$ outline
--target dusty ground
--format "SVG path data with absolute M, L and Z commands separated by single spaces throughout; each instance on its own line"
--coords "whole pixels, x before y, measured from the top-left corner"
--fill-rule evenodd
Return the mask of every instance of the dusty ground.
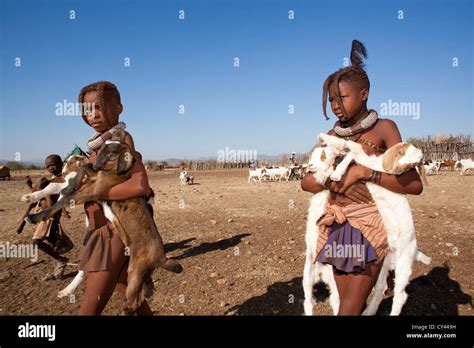
M 186 270 L 180 276 L 160 270 L 154 273 L 156 292 L 149 303 L 157 315 L 301 315 L 303 294 L 301 285 L 305 247 L 304 239 L 306 211 L 310 194 L 301 191 L 299 181 L 247 184 L 247 171 L 210 171 L 193 173 L 197 185 L 180 187 L 177 173 L 150 173 L 150 182 L 156 193 L 155 208 L 155 220 L 167 245 L 168 255 L 179 259 Z M 473 292 L 472 261 L 472 222 L 474 207 L 472 192 L 474 175 L 460 177 L 458 173 L 445 172 L 437 176 L 429 176 L 430 183 L 421 196 L 410 197 L 415 219 L 420 250 L 433 258 L 432 265 L 415 264 L 411 283 L 407 289 L 409 297 L 402 314 L 407 315 L 472 315 L 471 298 Z M 7 315 L 70 315 L 76 313 L 82 297 L 83 284 L 77 289 L 75 299 L 58 299 L 55 294 L 69 283 L 77 270 L 74 266 L 67 267 L 67 279 L 44 282 L 40 280 L 54 266 L 47 257 L 40 255 L 38 263 L 32 265 L 30 259 L 0 259 L 0 314 Z M 0 181 L 0 243 L 29 243 L 34 228 L 28 225 L 21 236 L 15 232 L 26 204 L 20 201 L 20 195 L 26 192 L 22 179 L 18 174 L 9 181 Z M 64 226 L 77 246 L 81 245 L 84 232 L 84 214 L 81 207 L 71 210 L 72 220 L 63 219 Z M 318 285 L 314 291 L 320 301 L 315 309 L 315 314 L 330 315 L 326 290 Z M 114 294 L 104 314 L 115 315 L 120 307 L 120 299 Z M 382 303 L 378 314 L 386 314 L 392 300 L 389 296 Z M 77 260 L 79 248 L 75 248 L 68 255 L 72 261 Z

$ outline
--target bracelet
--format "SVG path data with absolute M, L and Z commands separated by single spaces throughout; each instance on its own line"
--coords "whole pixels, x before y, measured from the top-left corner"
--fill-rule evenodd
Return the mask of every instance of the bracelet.
M 332 181 L 329 177 L 324 184 L 325 185 L 323 185 L 325 189 L 330 190 L 331 190 L 331 185 Z
M 379 184 L 380 183 L 381 175 L 382 173 L 378 171 L 373 170 L 371 175 L 368 181 L 375 184 Z
M 366 181 L 370 182 L 373 182 L 376 172 L 375 170 L 372 170 L 371 174 L 368 180 Z

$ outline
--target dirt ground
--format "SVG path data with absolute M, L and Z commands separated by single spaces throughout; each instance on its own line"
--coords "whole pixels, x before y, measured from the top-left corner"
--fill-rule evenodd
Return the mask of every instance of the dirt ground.
M 303 311 L 302 275 L 305 256 L 305 218 L 311 194 L 301 191 L 299 181 L 281 182 L 247 183 L 247 170 L 220 170 L 193 172 L 196 184 L 191 186 L 180 186 L 177 172 L 149 172 L 151 185 L 155 191 L 155 220 L 165 242 L 168 255 L 181 261 L 185 271 L 178 275 L 159 270 L 154 273 L 156 291 L 149 302 L 156 315 L 301 315 Z M 474 175 L 460 176 L 458 172 L 443 172 L 439 175 L 429 177 L 430 186 L 426 186 L 422 195 L 409 197 L 414 213 L 419 249 L 434 259 L 429 267 L 416 262 L 407 292 L 409 297 L 401 315 L 472 315 L 473 278 L 472 273 L 472 221 L 474 209 L 473 193 Z M 42 277 L 53 269 L 53 262 L 41 253 L 36 264 L 25 258 L 0 259 L 0 315 L 72 315 L 76 313 L 82 298 L 84 283 L 76 290 L 75 297 L 58 299 L 56 294 L 71 281 L 77 270 L 77 266 L 68 266 L 65 279 L 42 282 Z M 34 228 L 27 225 L 22 235 L 15 232 L 27 203 L 20 202 L 20 195 L 27 192 L 21 175 L 14 175 L 11 181 L 0 181 L 0 243 L 30 243 Z M 70 208 L 72 219 L 63 219 L 63 225 L 76 246 L 68 255 L 72 263 L 76 261 L 85 230 L 83 207 Z M 326 289 L 322 286 L 315 286 L 315 295 L 319 301 L 315 309 L 316 315 L 331 315 Z M 121 305 L 120 298 L 114 293 L 103 314 L 116 315 Z M 378 314 L 387 315 L 393 298 L 389 296 L 381 303 Z

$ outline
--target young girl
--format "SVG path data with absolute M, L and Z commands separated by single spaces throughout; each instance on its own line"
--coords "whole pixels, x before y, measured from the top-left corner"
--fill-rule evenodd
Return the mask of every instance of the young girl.
M 321 232 L 318 242 L 317 261 L 332 265 L 340 299 L 339 315 L 360 315 L 365 307 L 366 301 L 377 279 L 388 249 L 387 239 L 380 215 L 364 182 L 370 181 L 394 192 L 405 194 L 421 194 L 423 187 L 419 176 L 414 169 L 402 175 L 392 175 L 375 171 L 359 165 L 351 165 L 340 182 L 332 182 L 329 178 L 324 186 L 317 183 L 312 175 L 306 175 L 300 184 L 303 190 L 315 193 L 328 189 L 331 193 L 323 215 L 318 222 Z M 366 153 L 380 155 L 388 148 L 402 141 L 398 128 L 393 121 L 386 119 L 379 119 L 375 110 L 367 110 L 367 103 L 370 85 L 368 77 L 363 67 L 363 59 L 367 57 L 366 50 L 362 43 L 354 40 L 352 44 L 351 57 L 352 65 L 339 70 L 327 77 L 323 87 L 323 111 L 327 120 L 326 107 L 328 93 L 332 111 L 338 120 L 328 134 L 361 143 Z M 363 258 L 358 255 L 345 255 L 341 257 L 329 257 L 323 251 L 339 245 L 350 245 L 354 247 L 341 249 L 344 250 L 364 250 Z M 347 213 L 356 216 L 358 229 L 350 225 L 346 218 Z
M 105 216 L 100 205 L 95 202 L 89 202 L 84 205 L 89 224 L 80 254 L 81 262 L 81 269 L 88 272 L 88 276 L 83 298 L 79 311 L 79 315 L 100 315 L 115 289 L 121 297 L 125 299 L 125 292 L 127 285 L 127 270 L 129 257 L 126 256 L 125 247 L 109 220 Z M 97 132 L 88 142 L 89 149 L 91 154 L 89 160 L 91 164 L 95 162 L 100 145 L 112 135 L 116 130 L 125 128 L 125 124 L 117 121 L 123 109 L 119 92 L 113 83 L 102 81 L 85 86 L 79 93 L 79 102 L 83 107 L 83 120 Z M 126 142 L 129 146 L 135 159 L 135 164 L 131 171 L 131 177 L 126 181 L 113 187 L 102 196 L 102 200 L 123 200 L 142 196 L 147 197 L 151 192 L 146 172 L 140 156 L 135 150 L 132 137 L 127 133 Z M 149 315 L 153 314 L 147 302 L 145 302 L 136 313 L 140 315 Z

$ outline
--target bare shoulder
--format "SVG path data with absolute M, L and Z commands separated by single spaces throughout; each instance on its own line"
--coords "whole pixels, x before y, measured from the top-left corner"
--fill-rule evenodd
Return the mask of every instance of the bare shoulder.
M 125 141 L 129 147 L 130 147 L 133 152 L 136 152 L 135 148 L 134 141 L 130 133 L 126 131 L 125 132 Z
M 402 141 L 400 133 L 397 124 L 393 121 L 389 119 L 379 119 L 375 127 L 375 130 L 380 136 L 383 140 L 387 148 L 388 148 Z
M 379 119 L 376 125 L 376 127 L 389 131 L 397 130 L 398 132 L 398 127 L 394 121 L 389 119 Z
M 132 152 L 133 156 L 137 161 L 142 162 L 142 158 L 141 154 L 137 151 L 136 151 L 133 138 L 132 138 L 131 134 L 125 131 L 125 141 L 130 148 Z

